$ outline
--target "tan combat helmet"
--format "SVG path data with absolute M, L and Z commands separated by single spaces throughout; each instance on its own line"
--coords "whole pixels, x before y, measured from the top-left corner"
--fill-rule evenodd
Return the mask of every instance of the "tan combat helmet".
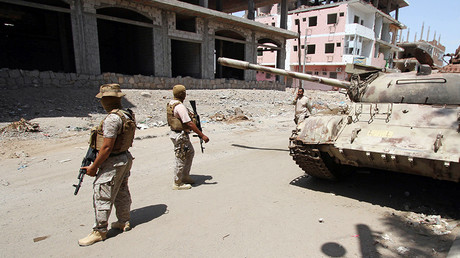
M 186 87 L 183 85 L 178 84 L 173 87 L 173 93 L 174 99 L 180 100 L 183 101 L 185 99 L 186 95 Z
M 96 96 L 96 98 L 100 98 L 109 96 L 112 97 L 122 97 L 126 95 L 126 94 L 121 92 L 121 89 L 119 84 L 104 84 L 100 86 L 100 91 Z

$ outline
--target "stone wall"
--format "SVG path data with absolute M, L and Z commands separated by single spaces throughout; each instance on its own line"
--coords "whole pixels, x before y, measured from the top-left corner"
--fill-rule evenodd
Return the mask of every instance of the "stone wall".
M 98 87 L 103 84 L 108 83 L 119 83 L 123 89 L 170 89 L 176 84 L 181 84 L 186 85 L 188 89 L 248 89 L 285 90 L 285 85 L 279 82 L 263 81 L 252 81 L 248 82 L 239 80 L 227 79 L 197 79 L 189 77 L 178 77 L 174 78 L 137 75 L 127 75 L 112 73 L 106 73 L 99 75 L 90 75 L 71 73 L 60 73 L 49 71 L 41 71 L 35 70 L 31 71 L 15 69 L 0 69 L 0 89 L 15 89 L 23 87 L 62 87 L 85 88 Z

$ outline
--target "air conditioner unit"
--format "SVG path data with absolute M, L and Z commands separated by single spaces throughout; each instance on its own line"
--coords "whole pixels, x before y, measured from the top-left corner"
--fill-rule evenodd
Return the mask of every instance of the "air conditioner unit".
M 342 68 L 341 67 L 337 67 L 339 68 L 336 68 L 336 72 L 342 72 Z

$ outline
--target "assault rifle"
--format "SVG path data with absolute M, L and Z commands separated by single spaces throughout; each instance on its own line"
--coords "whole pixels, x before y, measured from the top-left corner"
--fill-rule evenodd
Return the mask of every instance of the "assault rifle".
M 195 100 L 190 100 L 190 103 L 196 118 L 196 125 L 198 129 L 202 132 L 202 129 L 199 115 L 198 114 L 196 107 L 196 103 Z M 200 144 L 202 153 L 204 152 L 203 141 L 203 139 L 197 135 L 194 135 L 194 137 L 199 137 L 200 139 Z
M 96 156 L 98 151 L 97 150 L 90 147 L 89 147 L 87 152 L 82 162 L 81 167 L 85 167 L 90 165 L 96 158 Z M 80 167 L 79 173 L 77 179 L 79 179 L 79 180 L 78 184 L 74 184 L 72 185 L 76 188 L 74 194 L 75 195 L 77 195 L 83 181 L 84 174 L 85 176 L 86 174 L 86 169 L 81 169 Z

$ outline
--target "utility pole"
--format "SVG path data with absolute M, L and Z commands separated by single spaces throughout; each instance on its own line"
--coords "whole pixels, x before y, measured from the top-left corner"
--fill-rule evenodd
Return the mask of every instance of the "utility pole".
M 298 72 L 300 72 L 301 68 L 301 36 L 300 23 L 300 19 L 296 19 L 295 21 L 295 25 L 297 25 L 298 38 L 297 39 L 298 57 Z M 299 86 L 301 89 L 303 84 L 302 80 L 299 79 Z

